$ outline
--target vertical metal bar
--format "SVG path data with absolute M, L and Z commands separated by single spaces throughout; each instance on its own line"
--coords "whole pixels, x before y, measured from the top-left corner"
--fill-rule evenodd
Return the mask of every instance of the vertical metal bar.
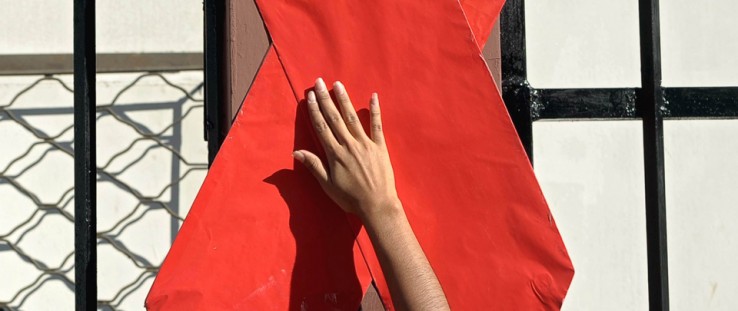
M 220 130 L 221 128 L 220 124 L 221 120 L 220 116 L 222 107 L 221 103 L 222 85 L 220 82 L 222 78 L 222 50 L 223 44 L 225 4 L 224 0 L 205 0 L 204 28 L 204 40 L 205 44 L 204 49 L 204 59 L 205 122 L 206 139 L 208 143 L 209 162 L 211 165 L 215 157 L 225 136 Z
M 74 155 L 75 187 L 74 191 L 75 199 L 75 300 L 76 310 L 93 310 L 97 308 L 97 284 L 96 265 L 97 261 L 96 238 L 96 130 L 95 122 L 96 90 L 95 27 L 95 0 L 74 0 L 74 7 Z
M 648 264 L 649 302 L 650 310 L 669 311 L 668 268 L 665 190 L 663 124 L 662 109 L 664 105 L 661 65 L 660 42 L 659 0 L 639 0 L 640 40 L 641 80 L 641 87 L 638 92 L 637 107 L 638 113 L 642 117 L 643 129 L 645 181 L 647 247 Z
M 501 42 L 502 84 L 502 95 L 511 118 L 531 163 L 533 163 L 533 152 L 532 117 L 530 105 L 532 90 L 527 80 L 525 30 L 524 0 L 508 0 L 505 5 L 500 16 L 501 30 L 500 38 Z
M 171 168 L 170 175 L 171 179 L 170 196 L 169 206 L 174 215 L 179 215 L 180 208 L 180 184 L 179 179 L 181 175 L 182 168 L 182 163 L 179 158 L 172 154 L 170 162 Z M 170 143 L 172 149 L 181 152 L 183 139 L 182 122 L 176 122 L 172 124 L 172 131 Z M 183 107 L 189 98 L 185 97 L 176 102 L 172 109 L 172 120 L 180 120 L 183 116 Z M 180 227 L 179 218 L 177 217 L 170 217 L 170 241 L 173 244 Z

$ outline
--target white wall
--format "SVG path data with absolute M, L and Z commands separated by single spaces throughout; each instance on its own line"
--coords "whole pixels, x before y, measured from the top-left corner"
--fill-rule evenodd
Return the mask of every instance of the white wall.
M 542 88 L 634 87 L 640 85 L 638 6 L 637 0 L 608 1 L 604 0 L 559 0 L 555 1 L 536 0 L 525 2 L 528 79 L 533 87 Z
M 564 310 L 647 310 L 648 304 L 647 289 L 646 245 L 644 199 L 643 150 L 640 138 L 642 134 L 640 121 L 541 121 L 534 124 L 534 162 L 538 177 L 575 268 L 575 274 L 569 293 L 565 299 Z
M 738 164 L 735 160 L 738 156 L 738 120 L 693 120 L 689 121 L 666 121 L 665 126 L 665 149 L 668 237 L 671 301 L 674 310 L 738 310 L 738 267 L 735 263 L 738 256 L 738 228 L 734 220 L 738 218 Z
M 667 86 L 738 86 L 738 37 L 736 11 L 738 4 L 735 0 L 714 0 L 704 1 L 666 0 L 661 2 L 661 11 L 663 83 Z
M 202 11 L 202 0 L 128 0 L 124 1 L 96 1 L 97 51 L 101 53 L 170 52 L 195 52 L 202 51 L 203 16 Z M 73 2 L 62 0 L 26 0 L 22 1 L 0 0 L 0 4 L 4 9 L 0 11 L 0 54 L 31 54 L 72 53 L 73 33 Z

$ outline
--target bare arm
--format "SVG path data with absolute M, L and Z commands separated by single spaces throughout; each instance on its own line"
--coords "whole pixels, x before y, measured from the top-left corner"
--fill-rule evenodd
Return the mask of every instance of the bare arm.
M 322 79 L 317 79 L 314 90 L 308 93 L 307 103 L 312 123 L 326 153 L 327 166 L 314 153 L 304 150 L 295 151 L 293 155 L 311 171 L 328 195 L 345 211 L 358 215 L 366 227 L 373 244 L 389 287 L 395 307 L 399 310 L 449 310 L 448 304 L 439 282 L 419 244 L 408 222 L 395 189 L 394 177 L 383 135 L 378 97 L 375 93 L 370 101 L 371 123 L 371 138 L 364 132 L 346 90 L 340 82 L 334 83 L 334 91 L 341 111 L 336 107 Z

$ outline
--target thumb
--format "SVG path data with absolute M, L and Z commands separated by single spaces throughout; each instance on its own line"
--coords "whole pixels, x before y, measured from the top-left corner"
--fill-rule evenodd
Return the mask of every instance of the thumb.
M 328 177 L 327 172 L 322 162 L 319 157 L 312 153 L 308 151 L 304 150 L 298 150 L 293 152 L 293 157 L 303 164 L 314 176 L 318 181 L 321 185 L 325 185 L 328 181 Z

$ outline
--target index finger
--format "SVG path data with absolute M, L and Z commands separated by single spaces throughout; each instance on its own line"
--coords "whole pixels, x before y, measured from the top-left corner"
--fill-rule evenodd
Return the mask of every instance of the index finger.
M 338 143 L 331 130 L 325 120 L 321 111 L 320 110 L 315 93 L 312 90 L 308 92 L 307 99 L 307 104 L 312 125 L 326 153 L 332 152 Z

